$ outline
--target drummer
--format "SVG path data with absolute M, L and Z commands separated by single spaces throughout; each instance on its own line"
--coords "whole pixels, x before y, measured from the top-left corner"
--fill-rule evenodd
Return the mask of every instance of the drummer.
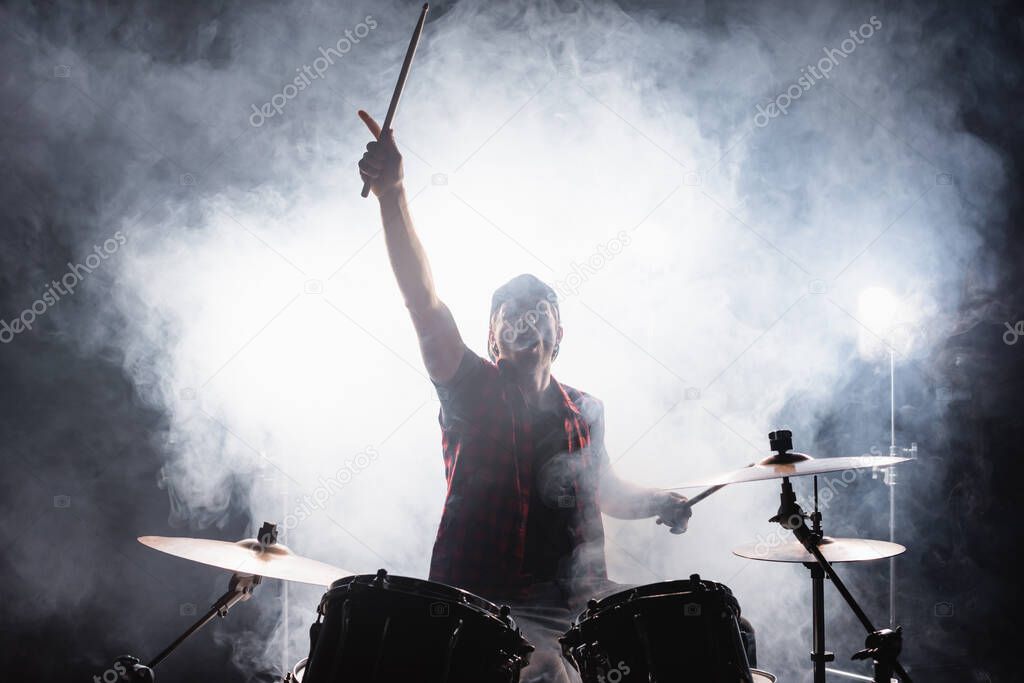
M 360 174 L 379 201 L 388 255 L 419 341 L 423 362 L 438 392 L 447 495 L 430 562 L 430 580 L 456 586 L 500 603 L 511 604 L 519 626 L 537 649 L 522 681 L 570 681 L 556 638 L 567 630 L 581 603 L 621 588 L 607 580 L 601 512 L 622 519 L 656 518 L 674 533 L 684 533 L 691 514 L 687 499 L 679 494 L 640 487 L 621 480 L 612 470 L 603 441 L 603 405 L 598 399 L 556 380 L 550 373 L 564 334 L 555 291 L 532 275 L 521 275 L 500 286 L 492 295 L 486 360 L 466 346 L 453 317 L 437 293 L 426 254 L 413 226 L 403 185 L 402 159 L 392 134 L 379 141 L 380 127 L 366 112 L 358 114 L 375 138 L 359 163 Z

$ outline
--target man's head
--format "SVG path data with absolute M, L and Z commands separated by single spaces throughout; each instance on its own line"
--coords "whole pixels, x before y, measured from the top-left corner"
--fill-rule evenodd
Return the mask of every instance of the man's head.
M 516 367 L 524 370 L 550 364 L 557 355 L 563 332 L 561 325 L 557 296 L 554 290 L 533 275 L 523 274 L 512 279 L 497 289 L 492 296 L 488 345 L 488 352 L 493 362 L 502 359 L 510 360 Z

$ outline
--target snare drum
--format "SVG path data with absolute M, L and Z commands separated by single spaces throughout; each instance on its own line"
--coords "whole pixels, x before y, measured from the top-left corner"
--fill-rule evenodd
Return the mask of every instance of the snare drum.
M 410 681 L 428 681 L 440 683 L 517 683 L 522 668 L 527 665 L 533 648 L 519 632 L 508 610 L 468 592 L 445 585 L 411 578 L 389 575 L 382 569 L 377 575 L 349 576 L 334 582 L 321 601 L 318 611 L 322 619 L 311 630 L 311 651 L 302 683 L 339 683 L 353 681 L 374 681 L 378 683 L 406 683 Z
M 564 655 L 580 673 L 584 683 L 610 683 L 653 680 L 683 683 L 772 683 L 774 676 L 750 669 L 738 623 L 739 605 L 726 585 L 701 580 L 697 574 L 688 580 L 669 581 L 635 587 L 616 593 L 601 600 L 592 600 L 560 640 Z

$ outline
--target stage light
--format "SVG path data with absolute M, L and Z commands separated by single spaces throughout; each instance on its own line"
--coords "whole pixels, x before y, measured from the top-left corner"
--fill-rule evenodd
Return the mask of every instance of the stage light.
M 897 313 L 898 301 L 886 288 L 874 286 L 863 290 L 858 297 L 858 320 L 874 334 L 884 338 L 887 331 L 893 324 Z
M 915 307 L 898 298 L 885 288 L 878 286 L 873 286 L 862 290 L 858 298 L 857 319 L 862 325 L 858 336 L 858 350 L 863 358 L 878 358 L 885 356 L 906 357 L 920 337 L 920 331 L 917 323 L 920 313 Z

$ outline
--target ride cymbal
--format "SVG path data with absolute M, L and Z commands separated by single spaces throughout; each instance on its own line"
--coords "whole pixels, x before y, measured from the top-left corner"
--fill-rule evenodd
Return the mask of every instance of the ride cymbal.
M 789 452 L 781 454 L 777 454 L 743 468 L 704 479 L 677 484 L 666 488 L 671 489 L 699 488 L 729 485 L 739 483 L 812 475 L 855 469 L 887 467 L 904 462 L 911 458 L 890 456 L 857 456 L 821 458 L 817 459 L 802 453 Z

